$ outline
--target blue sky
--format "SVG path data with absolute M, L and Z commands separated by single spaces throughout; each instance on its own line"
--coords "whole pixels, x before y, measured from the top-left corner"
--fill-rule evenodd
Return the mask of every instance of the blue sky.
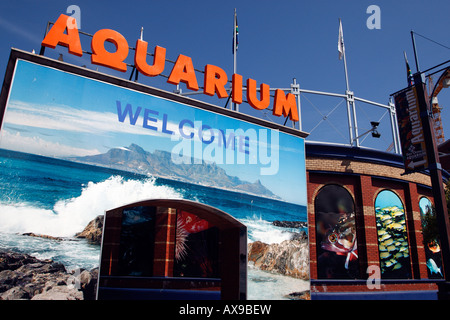
M 144 26 L 144 38 L 151 48 L 156 44 L 167 49 L 167 58 L 174 60 L 180 54 L 190 56 L 196 68 L 201 69 L 207 64 L 214 64 L 224 69 L 231 78 L 233 59 L 231 52 L 233 13 L 237 10 L 239 26 L 239 47 L 237 59 L 237 70 L 245 79 L 250 78 L 269 84 L 273 88 L 289 88 L 294 76 L 300 84 L 301 88 L 343 94 L 345 90 L 344 68 L 337 51 L 338 19 L 342 18 L 349 77 L 349 85 L 355 96 L 387 105 L 390 95 L 406 86 L 406 75 L 403 51 L 407 53 L 412 70 L 416 72 L 410 30 L 450 47 L 448 38 L 450 2 L 441 0 L 423 1 L 362 1 L 358 0 L 338 1 L 185 1 L 47 1 L 21 0 L 0 2 L 0 30 L 2 37 L 0 56 L 0 73 L 4 72 L 11 46 L 28 51 L 39 49 L 47 21 L 53 21 L 71 5 L 77 5 L 81 10 L 81 30 L 93 34 L 99 29 L 110 28 L 122 33 L 132 47 Z M 305 94 L 301 97 L 303 130 L 311 133 L 307 140 L 348 143 L 348 132 L 345 105 L 341 99 Z M 356 109 L 360 134 L 370 128 L 370 121 L 380 121 L 381 139 L 373 139 L 369 134 L 361 145 L 384 150 L 392 143 L 389 118 L 384 109 L 357 102 Z M 424 70 L 449 59 L 449 50 L 416 34 L 416 42 L 420 68 Z M 62 52 L 66 61 L 94 69 L 88 55 L 78 58 L 68 54 L 65 47 L 47 50 L 46 55 L 56 58 Z M 380 7 L 381 29 L 368 29 L 366 23 L 371 14 L 366 12 L 370 4 Z M 166 83 L 166 78 L 148 78 L 141 76 L 140 82 L 170 91 L 174 90 L 174 86 Z M 450 95 L 444 89 L 438 98 L 443 110 L 444 133 L 450 116 L 447 106 L 450 102 Z M 270 111 L 258 112 L 243 104 L 240 111 L 278 122 L 284 120 L 271 116 Z M 195 95 L 196 99 L 204 100 L 223 106 L 226 101 Z M 122 74 L 100 67 L 100 71 L 128 78 L 130 73 Z M 89 40 L 83 40 L 83 49 L 90 50 Z M 128 62 L 133 62 L 130 54 Z

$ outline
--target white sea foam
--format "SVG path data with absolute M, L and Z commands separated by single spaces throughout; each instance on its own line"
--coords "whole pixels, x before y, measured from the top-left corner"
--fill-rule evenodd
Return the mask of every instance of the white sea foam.
M 276 243 L 280 243 L 286 240 L 290 240 L 292 237 L 292 233 L 288 229 L 274 226 L 271 222 L 262 219 L 255 216 L 251 217 L 253 218 L 240 219 L 241 222 L 247 226 L 248 236 L 248 241 L 251 242 L 257 241 L 261 241 L 268 244 Z
M 56 203 L 53 210 L 38 208 L 28 204 L 22 203 L 8 204 L 0 203 L 0 232 L 9 233 L 19 233 L 30 232 L 54 236 L 69 237 L 84 229 L 90 220 L 110 209 L 123 205 L 137 201 L 149 199 L 161 198 L 178 199 L 183 197 L 171 187 L 155 185 L 154 179 L 142 180 L 126 180 L 119 176 L 113 176 L 104 181 L 96 183 L 90 182 L 84 187 L 80 196 L 70 199 L 63 200 Z

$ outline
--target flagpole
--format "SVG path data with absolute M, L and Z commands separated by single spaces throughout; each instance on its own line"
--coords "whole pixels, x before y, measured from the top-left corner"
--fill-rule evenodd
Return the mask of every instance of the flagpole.
M 359 144 L 358 134 L 356 126 L 356 114 L 354 106 L 354 102 L 353 95 L 349 89 L 349 85 L 347 68 L 345 48 L 343 37 L 342 21 L 339 17 L 339 31 L 338 50 L 340 53 L 340 59 L 343 59 L 345 76 L 346 86 L 346 91 L 347 99 L 346 97 L 347 107 L 348 119 L 349 129 L 350 145 L 353 145 L 354 140 L 356 141 L 356 145 L 358 148 Z M 355 124 L 355 139 L 353 139 L 353 128 L 351 116 L 353 113 L 353 120 Z
M 345 75 L 346 87 L 346 91 L 349 91 L 349 86 L 348 75 L 347 68 L 346 57 L 345 48 L 343 40 L 343 36 L 342 34 L 342 39 L 343 55 L 343 59 Z M 343 35 L 342 28 L 341 19 L 339 19 L 341 31 Z
M 236 22 L 237 18 L 236 9 L 235 7 L 234 12 L 233 33 L 233 74 L 236 74 L 237 72 L 237 57 L 236 53 L 237 49 L 237 45 L 236 28 Z M 233 110 L 238 111 L 239 106 L 235 103 L 233 103 Z

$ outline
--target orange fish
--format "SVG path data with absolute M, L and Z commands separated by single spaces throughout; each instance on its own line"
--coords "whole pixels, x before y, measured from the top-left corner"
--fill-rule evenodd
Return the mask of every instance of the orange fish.
M 427 245 L 430 251 L 434 253 L 440 252 L 440 247 L 438 243 L 436 242 L 438 241 L 434 241 L 429 243 L 427 244 L 429 245 Z

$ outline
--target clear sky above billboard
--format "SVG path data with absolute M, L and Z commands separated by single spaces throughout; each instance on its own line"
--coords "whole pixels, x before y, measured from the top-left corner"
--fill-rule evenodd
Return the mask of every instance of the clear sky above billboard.
M 157 45 L 167 48 L 167 58 L 175 60 L 179 53 L 192 57 L 194 66 L 201 69 L 205 64 L 213 64 L 225 69 L 231 78 L 233 63 L 232 50 L 233 14 L 236 7 L 239 27 L 239 47 L 237 55 L 237 72 L 245 77 L 269 84 L 272 88 L 288 88 L 295 76 L 301 88 L 338 93 L 345 93 L 345 81 L 342 61 L 338 59 L 337 45 L 338 31 L 338 18 L 342 18 L 350 85 L 356 96 L 386 104 L 390 94 L 406 86 L 406 73 L 403 51 L 406 51 L 413 73 L 415 66 L 410 34 L 411 29 L 450 48 L 447 41 L 449 25 L 446 15 L 450 8 L 448 1 L 382 1 L 372 2 L 366 1 L 324 2 L 274 1 L 197 1 L 188 3 L 181 1 L 143 3 L 138 1 L 126 3 L 119 1 L 99 2 L 80 1 L 74 2 L 49 1 L 39 2 L 22 0 L 10 3 L 6 2 L 0 4 L 0 26 L 3 48 L 0 52 L 0 72 L 4 71 L 10 47 L 39 51 L 47 21 L 53 21 L 71 5 L 80 7 L 81 30 L 92 34 L 99 29 L 108 28 L 116 30 L 132 41 L 138 39 L 142 26 L 150 48 Z M 347 143 L 347 135 L 345 103 L 338 104 L 340 100 L 309 95 L 304 95 L 302 102 L 303 131 L 313 131 L 307 140 Z M 391 144 L 389 121 L 383 109 L 356 102 L 360 132 L 370 129 L 370 121 L 382 120 L 379 129 L 382 135 L 380 139 L 367 138 L 362 145 L 384 150 Z M 415 36 L 420 66 L 422 70 L 448 60 L 449 49 L 421 37 Z M 70 55 L 63 46 L 53 50 L 47 48 L 46 55 L 57 58 L 61 52 L 65 61 L 93 69 L 98 68 L 90 64 L 90 57 L 86 53 L 81 59 Z M 380 7 L 380 29 L 370 29 L 367 25 L 372 15 L 366 11 L 371 4 Z M 165 78 L 147 79 L 141 76 L 138 81 L 170 91 L 175 90 L 174 86 L 167 83 Z M 270 112 L 258 113 L 248 106 L 242 105 L 241 111 L 280 122 L 285 120 L 272 117 Z M 450 117 L 445 106 L 449 96 L 444 90 L 439 98 L 443 111 L 444 128 Z M 100 71 L 128 78 L 131 70 L 125 74 L 112 72 L 106 68 L 99 67 Z M 226 99 L 213 99 L 213 103 L 225 106 Z M 90 50 L 89 43 L 84 41 L 83 50 Z M 205 100 L 211 99 L 197 94 L 196 99 Z M 336 111 L 327 115 L 336 106 Z

